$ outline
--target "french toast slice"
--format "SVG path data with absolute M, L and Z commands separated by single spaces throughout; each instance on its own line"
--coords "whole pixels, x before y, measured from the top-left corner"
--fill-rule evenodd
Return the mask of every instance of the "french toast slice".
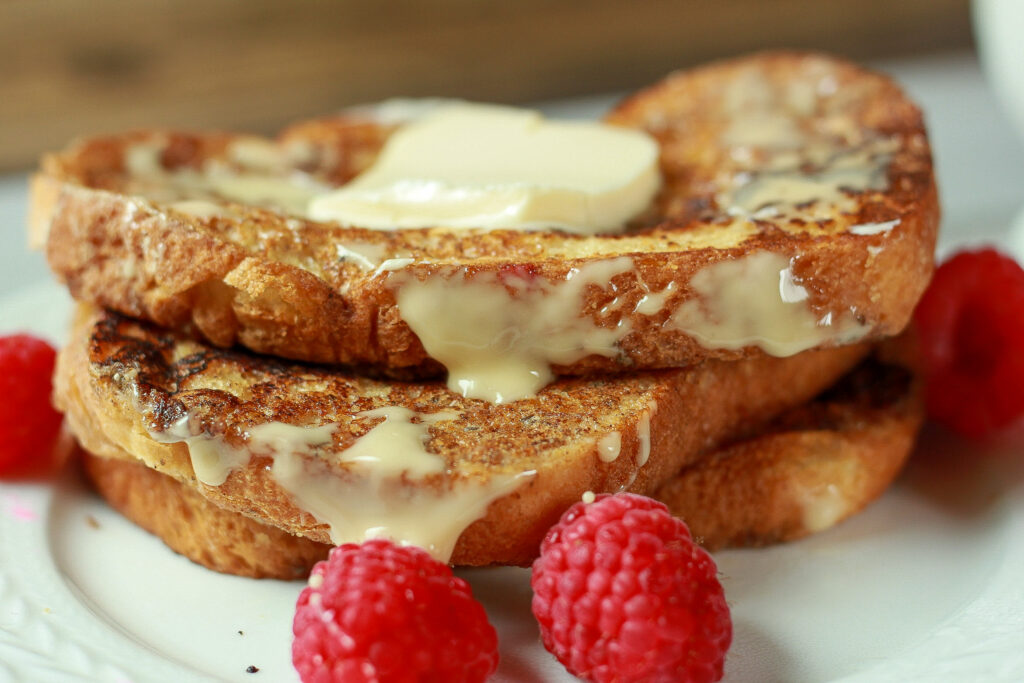
M 99 456 L 139 462 L 180 482 L 221 507 L 320 543 L 361 540 L 369 529 L 388 528 L 390 534 L 427 548 L 458 565 L 529 564 L 544 534 L 566 508 L 586 493 L 628 490 L 647 494 L 716 444 L 751 433 L 782 412 L 817 395 L 859 361 L 869 349 L 861 344 L 806 352 L 792 357 L 706 362 L 689 368 L 600 378 L 562 378 L 532 399 L 503 404 L 461 398 L 439 382 L 382 382 L 334 370 L 211 347 L 179 334 L 80 304 L 69 343 L 61 353 L 55 378 L 55 400 L 83 448 Z
M 667 504 L 674 515 L 686 520 L 695 536 L 707 549 L 759 546 L 794 540 L 830 527 L 863 509 L 888 488 L 911 453 L 925 416 L 921 388 L 912 371 L 901 364 L 868 359 L 833 387 L 807 404 L 787 411 L 760 433 L 718 449 L 658 487 L 652 495 Z
M 133 460 L 98 457 L 81 450 L 85 473 L 101 496 L 118 512 L 159 538 L 174 551 L 211 570 L 245 577 L 290 580 L 305 578 L 315 563 L 326 558 L 331 546 L 294 535 L 236 512 L 223 509 L 179 481 Z
M 648 131 L 659 143 L 663 188 L 651 208 L 619 234 L 586 236 L 550 231 L 415 229 L 381 232 L 303 217 L 306 196 L 345 183 L 370 165 L 397 125 L 359 112 L 297 124 L 273 141 L 235 134 L 150 131 L 86 139 L 45 158 L 32 183 L 31 229 L 34 243 L 45 245 L 48 262 L 76 297 L 172 328 L 195 331 L 220 348 L 240 344 L 258 352 L 315 362 L 376 366 L 398 376 L 439 374 L 443 368 L 424 348 L 422 336 L 444 318 L 455 331 L 479 326 L 466 310 L 468 294 L 480 290 L 505 298 L 508 305 L 485 306 L 480 316 L 511 315 L 511 302 L 526 301 L 524 315 L 505 322 L 521 328 L 537 299 L 559 302 L 559 314 L 533 332 L 541 353 L 546 339 L 568 332 L 580 352 L 544 356 L 555 375 L 686 366 L 707 359 L 739 359 L 882 338 L 902 331 L 931 273 L 939 211 L 929 146 L 920 111 L 890 79 L 823 55 L 779 52 L 726 61 L 676 74 L 628 99 L 607 115 L 609 123 Z M 430 290 L 442 306 L 415 330 L 402 294 Z M 226 189 L 241 178 L 244 191 Z
M 653 494 L 689 524 L 693 536 L 708 549 L 757 545 L 793 540 L 830 527 L 864 508 L 891 484 L 911 451 L 923 415 L 920 393 L 906 368 L 867 360 L 831 389 L 809 403 L 786 412 L 760 433 L 713 451 L 657 488 Z M 314 563 L 325 558 L 331 546 L 287 533 L 221 507 L 175 479 L 135 461 L 84 454 L 85 470 L 100 494 L 120 513 L 162 539 L 173 550 L 212 570 L 258 578 L 296 579 L 305 577 Z

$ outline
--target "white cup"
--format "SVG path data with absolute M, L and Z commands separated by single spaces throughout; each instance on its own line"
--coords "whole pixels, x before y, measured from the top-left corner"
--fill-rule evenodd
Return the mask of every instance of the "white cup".
M 1024 142 L 1024 0 L 973 0 L 973 21 L 980 59 L 987 79 L 1001 105 L 1014 127 L 1020 139 Z M 1024 206 L 1011 222 L 1005 245 L 1020 263 L 1024 264 Z
M 1024 141 L 1024 0 L 974 0 L 973 5 L 974 28 L 983 69 L 991 85 L 1020 137 Z

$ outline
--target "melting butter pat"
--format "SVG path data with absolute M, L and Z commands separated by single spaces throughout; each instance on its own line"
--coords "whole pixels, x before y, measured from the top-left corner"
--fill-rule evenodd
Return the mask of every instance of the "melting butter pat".
M 537 112 L 498 106 L 460 103 L 443 106 L 399 130 L 388 141 L 375 164 L 349 184 L 333 192 L 313 198 L 308 207 L 309 217 L 378 229 L 434 227 L 501 229 L 558 229 L 587 234 L 616 231 L 650 204 L 660 184 L 657 144 L 646 134 L 594 122 L 548 121 Z

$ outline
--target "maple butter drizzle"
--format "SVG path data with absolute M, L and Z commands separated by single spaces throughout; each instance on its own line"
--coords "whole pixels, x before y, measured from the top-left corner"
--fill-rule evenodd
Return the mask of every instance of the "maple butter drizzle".
M 422 342 L 427 353 L 448 369 L 448 388 L 464 396 L 500 403 L 531 397 L 553 379 L 551 364 L 570 364 L 592 354 L 614 357 L 619 353 L 618 343 L 633 330 L 630 314 L 655 315 L 666 307 L 678 284 L 671 282 L 658 292 L 647 291 L 631 308 L 617 296 L 601 312 L 615 321 L 602 325 L 581 312 L 587 287 L 594 286 L 616 293 L 612 279 L 623 274 L 637 274 L 631 258 L 620 257 L 584 264 L 571 270 L 563 280 L 554 281 L 528 275 L 481 273 L 469 278 L 464 271 L 431 274 L 422 280 L 409 273 L 397 272 L 390 274 L 400 315 Z M 792 259 L 779 253 L 761 251 L 704 267 L 688 283 L 694 295 L 675 306 L 662 326 L 692 335 L 703 347 L 737 349 L 754 345 L 774 356 L 788 356 L 827 342 L 848 343 L 863 337 L 871 328 L 857 320 L 853 310 L 839 310 L 816 314 L 809 305 L 807 289 L 793 276 Z
M 708 348 L 738 349 L 755 345 L 773 356 L 790 356 L 828 341 L 848 343 L 863 337 L 871 328 L 855 319 L 852 311 L 816 315 L 808 305 L 809 292 L 794 278 L 791 258 L 773 252 L 759 251 L 739 259 L 720 261 L 701 270 L 689 282 L 697 296 L 682 303 L 665 323 L 697 339 L 700 344 Z
M 591 354 L 613 357 L 619 353 L 617 344 L 632 328 L 624 304 L 615 299 L 603 313 L 620 314 L 618 321 L 605 327 L 580 314 L 588 286 L 614 290 L 611 280 L 618 275 L 635 272 L 632 259 L 621 257 L 583 264 L 570 270 L 564 279 L 556 281 L 514 273 L 479 273 L 469 278 L 464 271 L 433 275 L 421 280 L 409 274 L 393 274 L 390 283 L 397 288 L 396 297 L 400 315 L 420 339 L 429 355 L 442 363 L 448 370 L 448 388 L 466 397 L 502 403 L 530 397 L 554 378 L 550 364 L 570 364 Z
M 233 449 L 221 440 L 217 439 L 202 431 L 193 415 L 185 415 L 174 422 L 164 430 L 149 430 L 149 436 L 159 443 L 176 443 L 181 442 L 187 445 L 193 470 L 198 481 L 209 486 L 219 486 L 224 483 L 231 472 L 248 464 L 250 453 L 243 449 Z
M 598 439 L 597 446 L 599 459 L 603 462 L 608 463 L 615 461 L 619 456 L 621 452 L 621 433 L 618 431 L 613 431 Z
M 197 430 L 194 420 L 183 418 L 163 432 L 150 432 L 157 442 L 186 442 L 198 480 L 214 487 L 224 483 L 231 472 L 248 464 L 253 454 L 271 458 L 270 476 L 290 496 L 297 507 L 329 527 L 332 543 L 339 544 L 381 537 L 421 547 L 440 561 L 448 562 L 458 537 L 471 523 L 484 516 L 490 503 L 508 494 L 533 475 L 533 470 L 514 474 L 488 474 L 486 478 L 471 480 L 449 471 L 443 458 L 427 450 L 430 426 L 456 417 L 456 413 L 445 411 L 425 415 L 400 406 L 388 406 L 356 414 L 355 420 L 380 420 L 346 449 L 336 450 L 332 446 L 339 423 L 303 426 L 271 421 L 247 429 L 245 445 L 234 448 L 222 439 Z
M 642 414 L 638 426 L 638 434 L 639 448 L 638 455 L 636 460 L 638 468 L 643 467 L 649 459 L 651 451 L 651 419 L 657 409 L 657 403 L 652 400 L 647 403 L 647 408 Z
M 245 204 L 279 209 L 292 214 L 303 215 L 310 199 L 330 189 L 308 175 L 294 169 L 294 164 L 301 159 L 304 150 L 295 146 L 281 146 L 255 138 L 240 138 L 228 146 L 225 159 L 207 159 L 200 169 L 187 168 L 167 169 L 160 160 L 169 141 L 158 139 L 135 144 L 125 148 L 124 163 L 127 176 L 126 193 L 141 195 L 153 200 L 180 203 L 175 209 L 187 213 L 194 213 L 181 206 L 199 201 L 213 203 L 227 200 Z M 216 215 L 207 207 L 198 217 Z
M 805 219 L 832 218 L 835 212 L 855 212 L 858 207 L 858 200 L 849 194 L 883 190 L 888 186 L 887 169 L 895 141 L 880 139 L 859 148 L 840 152 L 813 165 L 812 170 L 804 170 L 800 166 L 790 167 L 783 163 L 758 172 L 738 174 L 732 187 L 719 195 L 719 203 L 731 214 L 768 218 L 778 215 L 799 215 Z
M 899 149 L 899 140 L 866 129 L 835 96 L 838 88 L 835 73 L 809 62 L 800 77 L 774 83 L 755 68 L 731 80 L 723 95 L 723 108 L 729 118 L 718 139 L 731 158 L 749 167 L 736 174 L 717 196 L 717 204 L 729 214 L 765 218 L 780 215 L 797 215 L 807 220 L 832 218 L 836 212 L 849 212 L 858 210 L 858 201 L 850 194 L 885 189 L 888 184 L 888 168 L 893 154 Z

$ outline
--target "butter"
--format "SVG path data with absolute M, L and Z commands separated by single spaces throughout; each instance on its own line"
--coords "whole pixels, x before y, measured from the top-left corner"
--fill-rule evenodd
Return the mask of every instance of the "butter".
M 806 530 L 810 532 L 820 532 L 833 526 L 851 513 L 851 502 L 835 484 L 828 484 L 810 488 L 798 488 L 796 492 L 802 511 L 802 522 Z
M 209 186 L 215 194 L 238 203 L 275 208 L 297 215 L 301 215 L 310 199 L 323 192 L 326 188 L 303 174 L 297 173 L 282 177 L 266 176 L 254 173 L 209 173 L 208 178 Z
M 546 121 L 538 112 L 505 107 L 462 103 L 439 107 L 393 133 L 373 166 L 344 187 L 311 200 L 308 210 L 310 218 L 376 229 L 424 228 L 428 227 L 502 229 L 559 229 L 584 235 L 616 231 L 650 204 L 659 186 L 658 147 L 648 135 L 595 122 Z
M 653 292 L 646 289 L 644 294 L 639 300 L 634 308 L 634 313 L 652 316 L 657 314 L 664 308 L 668 298 L 675 289 L 675 282 L 671 281 L 661 292 Z
M 250 454 L 246 451 L 231 449 L 225 444 L 202 431 L 192 416 L 187 415 L 173 422 L 165 431 L 149 431 L 149 436 L 159 443 L 175 443 L 182 442 L 187 445 L 193 470 L 198 481 L 209 486 L 219 486 L 224 483 L 231 472 L 246 465 L 249 461 Z
M 569 271 L 564 280 L 551 282 L 542 277 L 532 278 L 515 274 L 479 273 L 471 279 L 463 271 L 431 275 L 422 281 L 406 273 L 395 273 L 392 280 L 400 316 L 418 336 L 428 354 L 448 368 L 448 388 L 466 397 L 502 403 L 530 397 L 554 378 L 550 364 L 570 364 L 591 354 L 613 357 L 618 353 L 617 343 L 632 329 L 628 317 L 622 317 L 616 325 L 600 326 L 589 316 L 580 315 L 587 286 L 608 288 L 616 275 L 635 272 L 632 258 L 618 258 L 589 262 Z M 623 304 L 611 305 L 605 314 L 624 309 Z
M 736 175 L 731 185 L 717 195 L 717 202 L 731 215 L 761 217 L 796 214 L 804 218 L 833 218 L 833 212 L 851 212 L 858 208 L 857 200 L 847 193 L 885 190 L 888 185 L 887 170 L 896 142 L 886 139 L 876 139 L 860 147 L 835 153 L 832 145 L 819 141 L 793 152 L 782 152 L 770 159 L 766 169 L 755 173 L 743 172 Z
M 173 202 L 168 206 L 173 210 L 191 216 L 205 219 L 217 217 L 230 217 L 231 215 L 226 206 L 205 200 L 182 200 L 184 201 Z
M 752 147 L 776 149 L 797 149 L 806 144 L 806 137 L 799 128 L 796 117 L 771 110 L 766 110 L 746 115 L 737 115 L 731 118 L 721 138 L 725 145 L 731 147 Z
M 405 486 L 394 480 L 373 479 L 351 482 L 339 477 L 322 462 L 304 460 L 295 454 L 284 454 L 275 458 L 272 474 L 277 483 L 290 492 L 298 505 L 320 522 L 329 525 L 333 544 L 358 543 L 371 538 L 386 537 L 400 543 L 418 546 L 443 563 L 449 560 L 459 537 L 468 526 L 485 515 L 490 503 L 512 492 L 535 473 L 531 471 L 513 475 L 491 475 L 486 482 L 475 482 L 460 478 L 451 480 L 443 491 Z
M 852 226 L 847 230 L 852 234 L 866 236 L 888 233 L 901 223 L 900 219 L 894 219 L 894 220 L 877 223 L 865 223 Z
M 349 448 L 339 454 L 338 461 L 345 463 L 357 463 L 370 468 L 379 476 L 399 477 L 404 474 L 410 478 L 421 479 L 432 474 L 439 474 L 445 472 L 445 464 L 443 459 L 426 451 L 425 446 L 428 436 L 427 425 L 457 417 L 456 413 L 447 411 L 419 416 L 409 409 L 398 406 L 390 406 L 359 413 L 356 417 L 367 418 L 383 418 L 382 422 L 378 424 Z M 413 422 L 413 417 L 421 417 L 421 422 Z
M 221 486 L 231 472 L 247 465 L 253 454 L 263 454 L 290 451 L 311 455 L 319 449 L 330 445 L 337 423 L 332 423 L 311 427 L 305 427 L 277 422 L 271 422 L 259 425 L 247 431 L 247 445 L 234 449 L 222 439 L 211 436 L 200 428 L 192 415 L 187 415 L 173 422 L 165 431 L 149 431 L 149 436 L 159 443 L 173 443 L 182 442 L 187 445 L 193 470 L 198 481 L 210 486 Z
M 647 409 L 643 412 L 638 425 L 638 432 L 639 450 L 636 462 L 639 467 L 643 467 L 647 462 L 649 458 L 651 450 L 651 433 L 650 424 L 651 418 L 657 408 L 655 401 L 648 401 Z
M 335 246 L 338 259 L 354 263 L 360 269 L 364 271 L 374 271 L 382 261 L 386 250 L 384 245 L 361 242 L 353 242 L 345 243 L 337 242 Z
M 868 136 L 839 98 L 832 98 L 838 88 L 834 75 L 810 63 L 804 66 L 803 77 L 775 84 L 758 69 L 749 70 L 733 79 L 723 93 L 723 109 L 727 115 L 718 140 L 741 169 L 724 184 L 716 199 L 719 207 L 731 215 L 765 218 L 796 213 L 805 219 L 832 218 L 835 212 L 848 212 L 857 209 L 857 203 L 847 193 L 886 189 L 888 181 L 886 170 L 899 141 L 882 136 Z
M 808 292 L 793 276 L 791 259 L 775 252 L 759 251 L 739 259 L 722 261 L 706 267 L 693 276 L 689 283 L 697 296 L 682 303 L 666 322 L 667 326 L 680 330 L 693 337 L 705 348 L 739 349 L 748 346 L 756 346 L 774 356 L 789 356 L 830 341 L 850 343 L 864 336 L 871 328 L 856 321 L 850 312 L 828 313 L 817 317 L 808 304 Z
M 301 426 L 273 421 L 250 428 L 247 432 L 249 439 L 249 451 L 259 453 L 299 452 L 310 456 L 318 450 L 330 446 L 333 442 L 333 434 L 338 426 L 337 422 L 314 426 Z
M 589 315 L 582 314 L 587 287 L 595 286 L 614 293 L 613 277 L 637 273 L 631 257 L 618 257 L 581 264 L 560 281 L 509 273 L 436 272 L 421 280 L 409 273 L 393 273 L 389 280 L 395 291 L 399 314 L 420 340 L 428 354 L 447 368 L 449 389 L 465 397 L 503 403 L 530 397 L 555 378 L 550 365 L 573 363 L 589 355 L 617 356 L 619 342 L 634 329 L 630 314 L 653 315 L 663 310 L 678 285 L 671 281 L 660 292 L 649 291 L 643 282 L 638 283 L 645 293 L 631 308 L 616 296 L 599 313 L 617 322 L 601 326 Z M 701 269 L 688 283 L 694 295 L 676 306 L 662 325 L 689 335 L 706 348 L 738 349 L 754 345 L 774 356 L 788 356 L 829 342 L 850 343 L 864 337 L 871 328 L 857 321 L 852 311 L 844 310 L 816 314 L 809 305 L 807 289 L 794 277 L 790 257 L 762 250 L 738 259 L 724 260 Z
M 599 459 L 603 462 L 608 463 L 615 461 L 619 456 L 621 452 L 621 434 L 617 431 L 613 431 L 598 440 L 597 445 Z
M 156 140 L 132 145 L 125 150 L 124 165 L 129 178 L 125 191 L 159 201 L 177 202 L 175 209 L 201 217 L 215 215 L 207 205 L 200 215 L 195 213 L 201 202 L 229 201 L 278 209 L 297 215 L 303 215 L 307 205 L 313 197 L 326 192 L 328 188 L 307 174 L 294 170 L 290 164 L 301 159 L 302 149 L 279 148 L 272 143 L 255 139 L 241 138 L 228 147 L 226 154 L 234 166 L 217 159 L 207 160 L 201 169 L 185 168 L 169 170 L 159 162 L 167 142 Z
M 337 545 L 381 537 L 420 547 L 442 562 L 449 560 L 460 535 L 471 523 L 484 516 L 490 503 L 510 493 L 535 473 L 531 471 L 514 474 L 493 474 L 480 482 L 453 475 L 446 468 L 444 460 L 427 449 L 430 425 L 455 418 L 457 413 L 446 411 L 429 414 L 420 414 L 400 406 L 388 406 L 356 414 L 359 419 L 385 418 L 346 449 L 320 458 L 303 458 L 301 449 L 275 449 L 271 474 L 275 481 L 290 494 L 298 506 L 329 527 L 332 542 Z M 339 464 L 346 465 L 353 477 L 342 476 L 335 467 Z M 426 478 L 438 481 L 439 488 L 425 482 Z
M 385 272 L 400 270 L 415 262 L 415 259 L 410 257 L 396 257 L 383 260 L 377 267 L 374 272 L 378 275 Z
M 364 119 L 385 126 L 394 126 L 406 124 L 419 120 L 444 108 L 456 105 L 465 104 L 465 101 L 454 98 L 430 97 L 415 98 L 395 97 L 372 103 L 363 104 L 346 107 L 342 112 L 344 116 Z
M 637 426 L 637 450 L 634 460 L 634 467 L 627 480 L 619 485 L 618 491 L 623 492 L 633 486 L 642 468 L 646 465 L 650 458 L 652 445 L 651 434 L 651 419 L 657 410 L 657 404 L 654 400 L 650 400 L 641 414 Z M 604 462 L 611 462 L 618 458 L 621 445 L 621 435 L 617 432 L 612 432 L 598 442 L 598 456 Z M 607 450 L 610 446 L 614 450 L 610 452 Z
M 258 138 L 240 138 L 230 143 L 225 150 L 227 156 L 230 160 L 244 168 L 269 172 L 279 171 L 286 168 L 290 165 L 292 157 L 275 142 Z

